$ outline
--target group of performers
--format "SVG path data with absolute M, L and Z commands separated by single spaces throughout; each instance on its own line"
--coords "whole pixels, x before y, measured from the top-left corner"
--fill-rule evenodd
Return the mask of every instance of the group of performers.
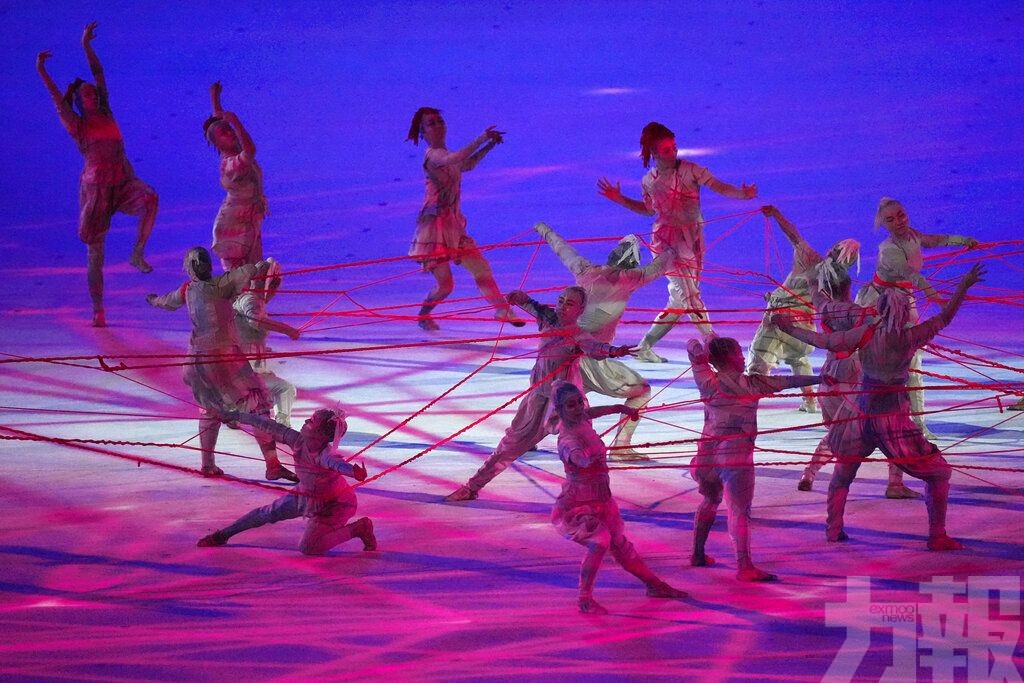
M 700 293 L 705 248 L 700 188 L 743 201 L 757 198 L 756 185 L 728 185 L 696 162 L 679 159 L 674 133 L 660 123 L 650 122 L 641 132 L 642 200 L 624 196 L 619 182 L 598 180 L 599 195 L 653 220 L 652 261 L 642 266 L 639 238 L 627 235 L 600 265 L 589 260 L 545 222 L 534 226 L 576 280 L 551 307 L 518 290 L 503 296 L 487 260 L 468 232 L 460 204 L 461 179 L 504 139 L 493 125 L 456 152 L 447 149 L 447 126 L 439 110 L 423 106 L 414 114 L 407 139 L 425 144 L 426 195 L 408 255 L 436 280 L 415 319 L 426 333 L 441 328 L 432 311 L 453 291 L 452 263 L 466 267 L 499 322 L 523 326 L 513 307 L 535 319 L 541 333 L 531 384 L 502 440 L 475 474 L 444 500 L 470 501 L 513 461 L 555 432 L 566 478 L 551 519 L 560 533 L 588 549 L 580 573 L 579 606 L 583 612 L 604 612 L 593 596 L 594 578 L 606 552 L 645 583 L 650 596 L 672 598 L 686 596 L 654 575 L 629 542 L 609 486 L 608 459 L 643 460 L 631 441 L 640 413 L 651 398 L 650 385 L 619 357 L 662 364 L 654 347 L 687 315 L 702 337 L 688 341 L 687 351 L 704 411 L 704 427 L 690 468 L 703 499 L 696 513 L 691 565 L 704 567 L 714 562 L 704 547 L 723 497 L 736 550 L 738 580 L 765 581 L 776 578 L 751 561 L 749 525 L 754 486 L 753 456 L 759 398 L 791 387 L 805 390 L 801 411 L 818 413 L 818 402 L 809 387 L 821 383 L 828 389 L 817 394 L 828 430 L 799 481 L 798 490 L 810 490 L 819 467 L 834 457 L 836 464 L 828 494 L 826 536 L 832 542 L 846 540 L 842 510 L 859 463 L 877 448 L 891 461 L 887 498 L 920 497 L 902 484 L 903 473 L 925 480 L 929 526 L 928 547 L 934 551 L 961 548 L 944 530 L 950 472 L 923 420 L 919 349 L 949 322 L 984 270 L 976 265 L 963 277 L 951 298 L 944 301 L 922 274 L 922 248 L 977 245 L 972 237 L 924 234 L 914 229 L 898 200 L 882 199 L 875 223 L 886 230 L 873 280 L 851 301 L 851 268 L 859 262 L 859 242 L 846 238 L 822 253 L 774 206 L 762 206 L 762 214 L 776 222 L 794 248 L 792 267 L 785 280 L 767 296 L 767 307 L 745 359 L 737 339 L 717 336 Z M 214 221 L 212 246 L 188 249 L 182 266 L 189 280 L 165 296 L 147 295 L 150 305 L 170 310 L 186 306 L 192 325 L 185 379 L 202 411 L 199 424 L 203 475 L 221 476 L 214 455 L 220 424 L 251 426 L 266 463 L 266 479 L 296 482 L 293 492 L 200 539 L 199 546 L 217 546 L 243 530 L 303 515 L 308 520 L 300 551 L 319 555 L 347 539 L 360 538 L 368 551 L 377 547 L 371 520 L 348 521 L 356 510 L 355 494 L 342 477 L 365 480 L 366 469 L 346 461 L 335 450 L 348 425 L 341 407 L 318 409 L 297 432 L 289 426 L 296 388 L 270 371 L 264 359 L 268 331 L 298 339 L 300 331 L 270 318 L 265 307 L 280 284 L 279 266 L 262 253 L 262 224 L 268 210 L 254 142 L 236 114 L 222 108 L 220 82 L 211 85 L 212 114 L 202 129 L 220 157 L 220 179 L 226 195 Z M 90 23 L 81 39 L 95 83 L 76 80 L 62 93 L 44 68 L 50 51 L 39 52 L 36 66 L 65 126 L 82 153 L 79 236 L 87 247 L 94 326 L 105 326 L 102 270 L 106 235 L 114 212 L 140 216 L 131 263 L 143 272 L 153 271 L 143 256 L 159 204 L 154 190 L 134 175 L 110 106 L 103 70 L 92 46 L 97 24 Z M 667 278 L 669 301 L 644 337 L 635 345 L 613 345 L 618 324 L 633 292 L 661 277 Z M 609 453 L 590 420 L 613 413 L 625 415 Z M 920 322 L 913 294 L 915 288 L 942 305 L 939 315 Z M 589 391 L 623 400 L 621 405 L 589 408 L 584 395 Z M 808 355 L 814 346 L 828 351 L 821 375 L 813 374 Z M 279 462 L 277 443 L 292 448 L 295 473 Z M 792 376 L 770 375 L 781 361 L 792 367 Z M 225 272 L 215 276 L 212 252 Z

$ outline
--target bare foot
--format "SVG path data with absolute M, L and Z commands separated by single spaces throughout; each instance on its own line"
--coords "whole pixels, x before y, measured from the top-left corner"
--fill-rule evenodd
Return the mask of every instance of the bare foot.
M 832 533 L 826 532 L 826 538 L 828 542 L 844 542 L 850 539 L 844 530 L 840 530 L 840 531 L 836 533 Z
M 217 531 L 201 538 L 197 543 L 197 547 L 217 547 L 225 545 L 228 539 L 219 531 Z
M 201 474 L 205 477 L 215 477 L 222 476 L 224 473 L 222 469 L 214 465 L 202 467 Z
M 797 490 L 802 491 L 811 491 L 813 486 L 813 480 L 805 476 L 802 476 L 798 483 Z
M 942 535 L 930 537 L 927 544 L 929 550 L 934 551 L 945 551 L 960 550 L 964 548 L 963 544 L 945 534 Z
M 745 582 L 772 582 L 778 579 L 777 575 L 769 573 L 752 566 L 747 568 L 737 570 L 737 580 Z
M 105 314 L 102 309 L 94 312 L 92 322 L 92 326 L 100 328 L 106 327 Z
M 688 593 L 673 587 L 663 581 L 656 581 L 658 582 L 648 584 L 646 592 L 648 597 L 657 598 L 662 598 L 675 599 L 688 597 Z
M 595 601 L 593 598 L 583 598 L 581 597 L 578 602 L 579 606 L 579 611 L 582 613 L 598 615 L 604 615 L 608 614 L 608 610 Z
M 694 553 L 691 557 L 691 566 L 700 567 L 709 567 L 714 565 L 715 561 L 713 557 L 705 553 L 698 554 Z
M 153 271 L 152 266 L 146 262 L 143 256 L 143 251 L 140 249 L 134 249 L 130 261 L 131 265 L 143 273 L 149 273 Z
M 918 499 L 922 497 L 921 494 L 907 487 L 903 484 L 896 485 L 889 485 L 886 490 L 885 497 L 889 499 Z
M 461 486 L 461 487 L 444 498 L 444 502 L 458 502 L 474 500 L 478 498 L 478 493 L 465 486 Z
M 279 464 L 276 467 L 268 468 L 265 473 L 265 479 L 272 481 L 282 479 L 294 483 L 298 483 L 299 479 L 296 474 L 284 466 Z
M 372 521 L 369 517 L 363 517 L 357 522 L 361 527 L 357 535 L 363 542 L 364 546 L 363 551 L 374 551 L 378 548 Z
M 418 320 L 418 325 L 422 330 L 430 332 L 436 331 L 440 330 L 440 326 L 432 318 L 428 317 L 423 317 Z

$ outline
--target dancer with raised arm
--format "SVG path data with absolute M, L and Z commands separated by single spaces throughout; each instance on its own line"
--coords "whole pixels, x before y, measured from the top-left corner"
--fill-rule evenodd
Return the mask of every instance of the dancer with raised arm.
M 497 144 L 502 143 L 504 133 L 491 126 L 464 147 L 454 152 L 448 150 L 446 144 L 447 127 L 440 110 L 422 106 L 413 117 L 407 139 L 417 145 L 422 138 L 428 145 L 423 165 L 426 181 L 426 194 L 410 249 L 408 254 L 434 276 L 436 285 L 427 296 L 418 313 L 418 324 L 424 331 L 437 331 L 440 325 L 430 316 L 431 311 L 453 291 L 454 283 L 450 263 L 464 266 L 473 277 L 481 293 L 495 309 L 495 319 L 520 327 L 526 324 L 514 315 L 499 289 L 488 262 L 466 230 L 466 220 L 461 211 L 461 175 L 473 169 Z
M 356 494 L 343 477 L 364 481 L 367 473 L 364 465 L 347 463 L 336 451 L 337 444 L 347 430 L 346 416 L 343 410 L 319 409 L 306 421 L 299 432 L 258 415 L 230 411 L 220 415 L 223 420 L 243 422 L 269 434 L 278 442 L 286 444 L 293 450 L 299 486 L 271 504 L 254 509 L 231 524 L 200 539 L 196 545 L 203 547 L 223 546 L 233 536 L 247 530 L 290 519 L 305 517 L 307 521 L 305 531 L 299 544 L 299 551 L 306 555 L 322 555 L 334 547 L 355 537 L 362 541 L 364 551 L 376 550 L 377 546 L 372 520 L 365 516 L 352 523 L 347 522 L 357 510 Z
M 95 83 L 75 79 L 62 94 L 46 69 L 45 63 L 53 54 L 48 50 L 39 53 L 36 62 L 37 70 L 57 109 L 61 123 L 77 144 L 85 163 L 80 177 L 79 198 L 80 207 L 78 235 L 87 248 L 87 284 L 93 308 L 93 326 L 104 327 L 106 323 L 103 299 L 103 270 L 106 238 L 113 215 L 118 212 L 139 217 L 136 240 L 130 258 L 130 263 L 144 274 L 153 270 L 144 257 L 145 247 L 153 228 L 158 208 L 158 197 L 153 188 L 135 176 L 126 154 L 122 134 L 111 110 L 104 70 L 92 46 L 98 22 L 91 22 L 84 29 L 82 44 Z
M 685 311 L 704 337 L 709 338 L 715 334 L 700 294 L 700 281 L 705 251 L 700 195 L 701 185 L 727 197 L 748 200 L 757 197 L 756 184 L 736 186 L 717 180 L 708 169 L 693 162 L 679 158 L 674 133 L 662 124 L 653 121 L 643 128 L 640 140 L 641 156 L 647 169 L 652 156 L 656 165 L 642 179 L 642 201 L 623 196 L 620 182 L 612 184 L 606 177 L 598 181 L 599 194 L 628 209 L 642 215 L 655 217 L 651 249 L 656 256 L 671 246 L 676 254 L 668 275 L 669 300 L 665 310 L 658 315 L 654 324 L 641 342 L 637 358 L 646 362 L 666 362 L 665 358 L 654 353 L 652 349 L 673 327 Z
M 554 384 L 554 404 L 559 420 L 558 453 L 564 467 L 566 477 L 552 511 L 552 523 L 563 536 L 586 547 L 588 553 L 581 564 L 578 605 L 580 612 L 605 615 L 608 611 L 593 599 L 593 588 L 597 573 L 606 553 L 610 550 L 618 563 L 647 586 L 647 596 L 659 598 L 684 598 L 688 593 L 674 588 L 656 576 L 645 563 L 625 535 L 623 522 L 615 500 L 611 495 L 605 445 L 592 426 L 592 419 L 608 414 L 621 413 L 633 421 L 639 419 L 638 411 L 623 404 L 588 408 L 578 386 L 561 381 Z
M 972 285 L 980 281 L 986 270 L 977 263 L 959 282 L 953 295 L 938 314 L 918 324 L 910 325 L 912 316 L 911 299 L 902 288 L 884 287 L 877 300 L 878 320 L 873 323 L 825 334 L 799 328 L 782 319 L 775 321 L 791 335 L 819 347 L 848 352 L 859 348 L 863 376 L 859 398 L 861 417 L 846 429 L 828 432 L 833 438 L 830 446 L 837 460 L 828 492 L 826 535 L 828 542 L 846 541 L 848 537 L 844 529 L 844 512 L 850 486 L 862 461 L 877 448 L 906 473 L 926 482 L 925 502 L 928 512 L 928 549 L 937 551 L 961 549 L 963 545 L 948 536 L 945 525 L 951 469 L 936 446 L 929 442 L 919 425 L 912 420 L 907 378 L 918 350 L 951 322 Z
M 212 114 L 203 124 L 205 138 L 218 151 L 220 158 L 220 183 L 227 194 L 214 221 L 212 251 L 220 258 L 223 269 L 227 271 L 243 265 L 255 263 L 263 259 L 262 234 L 262 222 L 269 211 L 263 188 L 262 170 L 255 158 L 256 148 L 252 138 L 235 113 L 223 109 L 221 101 L 222 85 L 218 80 L 210 88 Z
M 576 249 L 545 223 L 537 223 L 534 228 L 546 240 L 586 293 L 586 306 L 578 321 L 579 327 L 600 342 L 611 344 L 629 298 L 636 290 L 662 276 L 673 260 L 675 252 L 670 246 L 647 266 L 640 268 L 639 240 L 633 235 L 626 236 L 610 253 L 605 265 L 596 265 L 580 255 Z M 651 396 L 650 386 L 641 376 L 622 362 L 611 359 L 597 359 L 586 356 L 579 359 L 584 391 L 625 399 L 625 405 L 633 409 L 645 407 Z M 638 421 L 628 420 L 621 425 L 616 435 L 609 458 L 615 460 L 634 460 L 645 459 L 643 455 L 632 449 L 632 437 Z
M 219 476 L 224 473 L 215 463 L 214 453 L 221 422 L 220 414 L 226 410 L 239 410 L 268 416 L 271 406 L 264 383 L 251 367 L 240 347 L 232 306 L 232 301 L 256 278 L 263 279 L 271 265 L 266 261 L 244 265 L 215 278 L 210 254 L 205 248 L 196 246 L 186 252 L 183 268 L 190 280 L 164 296 L 150 294 L 145 298 L 150 305 L 167 310 L 176 310 L 186 305 L 192 326 L 189 346 L 190 364 L 185 367 L 183 379 L 191 388 L 196 401 L 203 409 L 199 421 L 202 456 L 202 473 L 206 476 Z M 275 441 L 266 431 L 256 430 L 253 435 L 258 442 L 266 464 L 266 479 L 271 480 L 282 479 L 297 481 L 296 476 L 279 462 Z
M 696 454 L 691 463 L 692 475 L 703 498 L 695 514 L 693 548 L 691 562 L 692 566 L 711 566 L 715 560 L 706 553 L 705 545 L 724 494 L 728 512 L 728 530 L 734 541 L 737 557 L 737 580 L 750 582 L 773 581 L 778 577 L 756 567 L 752 561 L 750 542 L 750 521 L 755 482 L 753 454 L 757 432 L 757 408 L 762 397 L 787 389 L 818 384 L 822 378 L 812 375 L 790 376 L 769 376 L 744 373 L 744 358 L 738 341 L 727 337 L 715 337 L 706 345 L 695 339 L 689 340 L 688 353 L 694 376 L 704 407 L 704 425 Z
M 819 442 L 797 485 L 799 491 L 810 491 L 818 471 L 834 458 L 830 445 L 834 441 L 844 439 L 843 431 L 856 428 L 861 415 L 857 402 L 857 393 L 862 379 L 860 362 L 856 350 L 838 351 L 828 350 L 821 371 L 825 388 L 819 396 L 823 419 L 827 432 Z M 877 321 L 874 309 L 860 306 L 850 300 L 851 281 L 847 266 L 840 263 L 832 253 L 824 261 L 816 266 L 811 285 L 813 306 L 819 315 L 822 329 L 832 333 L 847 330 Z M 885 497 L 891 499 L 914 499 L 922 496 L 904 484 L 903 471 L 890 461 Z M 783 330 L 776 321 L 783 320 L 787 329 L 793 326 L 810 329 L 786 312 L 779 312 L 772 315 L 771 324 L 777 329 Z
M 754 374 L 769 374 L 782 361 L 789 365 L 794 375 L 809 375 L 813 373 L 809 358 L 812 346 L 797 340 L 779 330 L 770 320 L 772 312 L 787 311 L 800 324 L 809 329 L 814 329 L 811 284 L 815 276 L 814 268 L 826 259 L 809 244 L 793 223 L 788 220 L 775 206 L 768 205 L 761 208 L 763 214 L 774 219 L 793 246 L 792 266 L 785 280 L 774 290 L 766 296 L 767 308 L 749 348 L 746 372 Z M 846 269 L 859 261 L 859 243 L 851 238 L 835 243 L 826 254 L 839 267 Z M 818 412 L 817 403 L 809 387 L 803 387 L 804 398 L 800 411 L 810 413 Z
M 900 202 L 891 198 L 885 197 L 880 200 L 875 219 L 875 229 L 882 225 L 889 234 L 879 246 L 876 269 L 872 282 L 861 288 L 856 297 L 856 303 L 865 306 L 873 305 L 883 291 L 894 289 L 900 292 L 907 298 L 910 310 L 908 325 L 916 324 L 919 318 L 913 289 L 921 290 L 929 300 L 941 305 L 944 300 L 922 274 L 923 262 L 922 248 L 933 248 L 943 246 L 962 246 L 972 250 L 979 243 L 975 238 L 958 235 L 932 234 L 919 232 L 911 226 L 906 210 Z M 924 417 L 923 379 L 919 372 L 921 368 L 921 355 L 919 350 L 914 356 L 908 378 L 912 418 L 929 439 L 936 438 L 927 427 Z
M 548 418 L 552 415 L 551 388 L 556 380 L 565 380 L 579 387 L 582 383 L 579 367 L 579 356 L 586 355 L 597 358 L 622 357 L 629 354 L 631 350 L 628 346 L 615 347 L 598 341 L 579 328 L 577 321 L 586 307 L 586 293 L 580 286 L 565 288 L 559 297 L 557 308 L 539 303 L 517 289 L 508 295 L 508 301 L 534 316 L 543 335 L 539 338 L 537 359 L 530 374 L 531 389 L 521 400 L 512 422 L 494 451 L 478 470 L 466 483 L 445 498 L 449 503 L 477 499 L 480 490 L 528 450 L 532 448 L 549 433 Z

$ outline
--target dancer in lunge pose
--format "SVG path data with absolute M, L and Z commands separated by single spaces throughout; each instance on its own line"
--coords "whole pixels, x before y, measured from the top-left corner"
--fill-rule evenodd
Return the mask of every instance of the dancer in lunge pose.
M 672 587 L 654 574 L 639 555 L 624 533 L 624 525 L 615 500 L 611 495 L 605 445 L 592 426 L 592 418 L 619 412 L 634 421 L 639 418 L 637 410 L 626 405 L 617 405 L 588 408 L 578 387 L 568 382 L 558 382 L 553 388 L 555 409 L 559 418 L 558 453 L 564 466 L 566 479 L 552 511 L 552 523 L 563 536 L 586 547 L 588 552 L 581 565 L 578 604 L 581 612 L 605 615 L 608 611 L 593 599 L 593 588 L 597 573 L 605 555 L 610 550 L 618 564 L 646 584 L 648 596 L 659 598 L 683 598 L 688 594 Z
M 552 414 L 551 387 L 556 380 L 565 380 L 579 387 L 582 382 L 579 369 L 579 357 L 584 354 L 594 358 L 621 357 L 629 354 L 631 350 L 628 346 L 614 346 L 597 341 L 578 327 L 577 320 L 586 307 L 586 293 L 580 286 L 565 288 L 559 297 L 557 308 L 538 303 L 519 289 L 508 294 L 508 301 L 534 316 L 543 335 L 539 339 L 538 356 L 530 375 L 531 390 L 522 399 L 510 426 L 492 454 L 471 478 L 465 484 L 444 499 L 449 502 L 477 499 L 480 490 L 495 477 L 548 434 L 547 418 Z
M 656 256 L 671 246 L 677 252 L 667 277 L 669 298 L 666 310 L 662 311 L 641 343 L 637 358 L 646 362 L 665 362 L 665 358 L 654 353 L 652 349 L 672 328 L 685 311 L 704 337 L 710 338 L 714 333 L 705 305 L 700 295 L 700 280 L 705 250 L 699 188 L 704 185 L 716 193 L 732 198 L 749 200 L 757 196 L 757 185 L 734 186 L 719 180 L 707 169 L 691 161 L 679 159 L 674 133 L 662 124 L 652 121 L 644 127 L 640 138 L 642 160 L 647 169 L 653 156 L 656 165 L 642 179 L 643 194 L 641 201 L 624 196 L 619 182 L 612 184 L 606 177 L 597 182 L 600 194 L 634 212 L 655 218 L 651 249 Z
M 104 71 L 92 45 L 98 23 L 92 22 L 85 27 L 82 39 L 82 45 L 94 79 L 94 84 L 76 78 L 62 94 L 46 70 L 45 63 L 53 54 L 48 50 L 39 53 L 36 62 L 37 70 L 57 109 L 60 121 L 77 144 L 84 160 L 84 166 L 80 178 L 79 196 L 80 208 L 78 235 L 87 248 L 87 282 L 93 308 L 93 326 L 102 327 L 106 325 L 103 301 L 103 268 L 105 257 L 105 243 L 112 216 L 118 212 L 139 217 L 136 240 L 131 255 L 130 263 L 144 274 L 153 270 L 144 258 L 145 246 L 153 228 L 158 208 L 158 197 L 152 187 L 136 177 L 125 153 L 123 137 L 111 111 Z
M 772 581 L 778 577 L 756 567 L 752 561 L 749 529 L 755 481 L 753 454 L 757 432 L 757 408 L 761 397 L 787 389 L 820 383 L 820 377 L 812 375 L 788 376 L 769 376 L 744 373 L 744 359 L 738 341 L 727 337 L 715 337 L 705 346 L 699 340 L 689 340 L 688 352 L 695 380 L 704 406 L 704 424 L 697 452 L 691 463 L 692 473 L 703 499 L 696 512 L 691 565 L 710 566 L 715 560 L 705 552 L 705 545 L 724 493 L 728 512 L 728 528 L 735 544 L 737 559 L 737 579 L 741 581 Z
M 537 223 L 534 228 L 548 243 L 586 292 L 586 306 L 578 321 L 579 327 L 600 342 L 612 343 L 617 326 L 625 310 L 629 297 L 639 288 L 662 276 L 674 257 L 674 251 L 670 246 L 647 266 L 640 268 L 639 240 L 633 235 L 626 236 L 610 253 L 606 265 L 596 265 L 582 256 L 567 242 L 545 223 Z M 620 361 L 609 359 L 596 359 L 585 356 L 579 360 L 584 390 L 624 399 L 626 406 L 635 409 L 644 408 L 651 396 L 650 386 L 640 375 Z M 631 440 L 638 422 L 630 419 L 621 425 L 614 440 L 609 458 L 615 460 L 635 460 L 645 458 L 631 448 Z
M 916 352 L 950 322 L 965 299 L 967 290 L 982 278 L 986 270 L 977 263 L 959 282 L 953 295 L 938 314 L 918 324 L 909 324 L 913 314 L 910 297 L 899 287 L 884 288 L 877 300 L 878 320 L 874 323 L 825 334 L 795 327 L 783 317 L 775 322 L 790 334 L 816 346 L 837 351 L 850 351 L 858 348 L 863 376 L 859 398 L 862 419 L 850 423 L 849 428 L 829 432 L 833 439 L 830 445 L 837 460 L 828 492 L 826 538 L 832 542 L 847 540 L 843 519 L 849 489 L 861 462 L 877 448 L 906 473 L 925 481 L 929 531 L 927 545 L 930 550 L 954 550 L 964 547 L 948 535 L 945 527 L 951 469 L 936 446 L 927 440 L 921 428 L 912 420 L 907 378 Z
M 197 544 L 201 547 L 224 546 L 231 537 L 246 530 L 302 516 L 307 519 L 305 531 L 299 544 L 300 552 L 307 555 L 322 555 L 332 548 L 354 537 L 361 540 L 365 551 L 375 550 L 377 546 L 371 519 L 364 516 L 354 522 L 347 522 L 357 510 L 356 494 L 344 479 L 344 475 L 363 482 L 367 473 L 363 464 L 352 465 L 335 452 L 338 442 L 347 430 L 345 414 L 342 410 L 319 409 L 305 423 L 299 432 L 258 415 L 230 411 L 220 414 L 223 419 L 245 423 L 269 434 L 276 440 L 292 448 L 299 482 L 297 487 L 271 504 L 252 510 L 233 523 L 200 539 Z
M 821 370 L 825 389 L 819 396 L 823 418 L 827 431 L 818 444 L 798 483 L 798 490 L 811 491 L 817 472 L 834 458 L 829 443 L 844 440 L 843 431 L 858 428 L 852 424 L 860 419 L 861 414 L 857 404 L 857 392 L 861 382 L 861 365 L 856 351 L 840 352 L 829 350 Z M 850 300 L 851 280 L 847 268 L 831 255 L 815 268 L 815 274 L 811 276 L 812 304 L 820 316 L 822 328 L 828 332 L 848 330 L 877 320 L 874 309 L 859 306 Z M 891 499 L 906 499 L 921 498 L 920 494 L 904 485 L 902 469 L 888 462 L 888 483 L 884 496 Z M 776 320 L 786 320 L 786 325 L 807 328 L 798 320 L 789 318 L 786 311 L 773 315 L 771 325 L 779 330 Z
M 911 226 L 905 209 L 899 201 L 886 197 L 881 199 L 875 218 L 875 229 L 882 225 L 890 234 L 879 246 L 878 257 L 875 274 L 871 283 L 861 288 L 856 297 L 856 303 L 866 306 L 873 305 L 883 291 L 894 288 L 907 298 L 910 309 L 909 325 L 917 324 L 919 318 L 916 303 L 913 293 L 915 288 L 923 292 L 928 299 L 940 305 L 944 302 L 940 295 L 921 273 L 923 262 L 922 248 L 933 248 L 943 246 L 961 246 L 971 249 L 978 245 L 977 239 L 958 235 L 930 234 L 919 232 Z M 927 427 L 924 418 L 924 404 L 923 381 L 919 371 L 921 367 L 921 355 L 919 351 L 914 357 L 908 379 L 912 417 L 928 438 L 937 438 Z
M 446 125 L 439 110 L 422 106 L 414 115 L 407 139 L 415 144 L 422 138 L 428 145 L 423 166 L 426 179 L 426 194 L 410 249 L 408 253 L 435 277 L 436 285 L 427 296 L 418 313 L 418 325 L 426 331 L 436 331 L 440 325 L 429 315 L 435 306 L 449 296 L 454 286 L 451 263 L 464 266 L 473 277 L 481 293 L 496 310 L 494 318 L 519 326 L 526 324 L 513 314 L 496 283 L 490 265 L 466 230 L 466 220 L 461 211 L 461 174 L 472 170 L 487 153 L 503 141 L 503 133 L 491 126 L 463 148 L 451 153 L 446 146 Z
M 240 347 L 232 306 L 232 302 L 255 277 L 262 281 L 271 266 L 267 261 L 244 265 L 216 278 L 212 276 L 212 260 L 207 249 L 196 246 L 186 252 L 183 267 L 190 280 L 177 289 L 163 296 L 148 294 L 146 300 L 153 306 L 168 310 L 176 310 L 186 305 L 192 325 L 189 347 L 191 363 L 185 367 L 183 379 L 191 388 L 196 401 L 203 409 L 199 419 L 202 454 L 202 473 L 207 476 L 219 476 L 224 473 L 215 463 L 215 449 L 221 421 L 219 414 L 225 410 L 243 410 L 268 416 L 271 406 L 264 383 L 251 367 Z M 274 439 L 264 431 L 258 429 L 254 434 L 266 462 L 266 478 L 270 480 L 282 479 L 297 481 L 295 475 L 280 463 Z
M 788 311 L 801 325 L 814 330 L 811 283 L 815 276 L 814 268 L 826 258 L 830 258 L 839 267 L 846 269 L 859 260 L 859 243 L 852 239 L 842 240 L 831 247 L 825 258 L 807 242 L 796 227 L 774 206 L 768 205 L 761 208 L 763 214 L 775 220 L 793 246 L 794 251 L 791 270 L 782 284 L 766 296 L 767 308 L 748 350 L 747 373 L 769 375 L 781 360 L 789 365 L 794 375 L 814 374 L 808 357 L 813 347 L 784 334 L 769 319 L 774 311 Z M 811 388 L 803 387 L 804 399 L 799 410 L 809 413 L 819 412 Z
M 208 142 L 214 146 L 220 155 L 220 183 L 227 194 L 214 221 L 212 251 L 217 254 L 225 271 L 262 260 L 263 256 L 261 228 L 264 218 L 269 212 L 263 189 L 262 170 L 255 159 L 256 147 L 250 135 L 235 113 L 223 110 L 221 102 L 222 85 L 218 80 L 210 87 L 212 114 L 202 125 Z
M 281 283 L 279 264 L 272 259 L 267 259 L 270 265 L 264 279 L 251 281 L 250 288 L 234 299 L 233 308 L 241 347 L 254 371 L 258 374 L 266 386 L 275 409 L 275 420 L 286 427 L 290 427 L 290 413 L 296 397 L 296 386 L 278 376 L 269 368 L 265 355 L 268 351 L 266 340 L 268 332 L 282 333 L 295 341 L 301 335 L 299 330 L 269 317 L 266 308 L 267 304 L 276 293 Z

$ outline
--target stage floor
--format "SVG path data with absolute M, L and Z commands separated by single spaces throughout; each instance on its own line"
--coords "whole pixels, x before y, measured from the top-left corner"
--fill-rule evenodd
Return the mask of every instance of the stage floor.
M 895 680 L 966 675 L 966 658 L 1020 663 L 1024 417 L 1000 410 L 1019 394 L 1024 336 L 1020 244 L 1024 90 L 1020 3 L 986 3 L 983 9 L 939 3 L 746 3 L 639 6 L 633 3 L 401 3 L 209 4 L 87 2 L 14 4 L 4 12 L 8 96 L 0 113 L 1 246 L 0 422 L 4 459 L 0 480 L 0 668 L 4 680 L 762 680 L 877 679 L 890 664 Z M 403 141 L 413 111 L 424 104 L 444 109 L 453 149 L 494 123 L 509 135 L 464 181 L 463 205 L 474 239 L 485 246 L 503 291 L 521 287 L 548 301 L 571 277 L 529 229 L 541 219 L 572 239 L 596 262 L 622 234 L 649 234 L 652 223 L 597 196 L 595 182 L 605 175 L 639 197 L 638 136 L 655 119 L 676 130 L 681 152 L 729 183 L 758 183 L 759 199 L 747 203 L 703 193 L 708 251 L 702 291 L 720 332 L 749 344 L 768 290 L 790 269 L 790 247 L 756 209 L 775 203 L 820 251 L 846 236 L 863 242 L 860 284 L 870 279 L 879 240 L 871 222 L 881 196 L 900 198 L 920 231 L 971 234 L 984 244 L 973 254 L 933 253 L 924 273 L 946 292 L 977 258 L 990 273 L 937 343 L 976 357 L 926 355 L 928 422 L 954 469 L 948 527 L 968 548 L 938 554 L 925 550 L 926 512 L 922 501 L 884 499 L 885 465 L 868 462 L 853 487 L 847 513 L 848 544 L 824 542 L 826 467 L 811 493 L 796 491 L 801 465 L 822 434 L 819 416 L 800 413 L 795 395 L 762 401 L 753 533 L 754 560 L 782 580 L 766 585 L 738 584 L 723 512 L 711 535 L 712 569 L 688 567 L 698 493 L 686 470 L 693 443 L 647 449 L 656 466 L 615 469 L 611 481 L 633 542 L 659 575 L 692 595 L 680 601 L 648 599 L 639 583 L 607 558 L 595 594 L 612 614 L 595 618 L 575 611 L 581 548 L 557 535 L 548 518 L 562 477 L 552 438 L 524 457 L 468 504 L 440 500 L 479 467 L 510 421 L 514 405 L 459 433 L 527 387 L 535 341 L 490 320 L 463 269 L 438 334 L 427 338 L 407 319 L 432 283 L 403 257 L 423 198 L 422 149 Z M 182 253 L 193 244 L 206 244 L 223 192 L 217 182 L 217 157 L 202 138 L 210 82 L 217 81 L 256 141 L 272 213 L 263 225 L 265 250 L 292 272 L 270 310 L 306 330 L 301 340 L 274 339 L 275 370 L 300 388 L 295 421 L 339 401 L 351 416 L 342 449 L 353 453 L 386 434 L 361 457 L 372 475 L 448 441 L 358 490 L 360 511 L 375 521 L 380 549 L 366 554 L 353 541 L 318 559 L 298 554 L 299 520 L 250 531 L 219 549 L 196 548 L 195 540 L 288 489 L 265 481 L 256 443 L 242 432 L 221 431 L 222 480 L 198 476 L 196 409 L 177 365 L 188 344 L 188 316 L 148 308 L 144 296 L 180 286 Z M 142 276 L 127 265 L 135 223 L 116 216 L 107 244 L 107 329 L 90 328 L 84 249 L 75 237 L 80 160 L 32 66 L 38 50 L 52 49 L 51 71 L 60 86 L 87 72 L 79 42 L 83 24 L 94 19 L 114 108 L 136 173 L 160 192 L 160 213 L 147 253 L 156 272 Z M 666 365 L 632 364 L 658 392 L 635 440 L 650 443 L 693 439 L 703 419 L 683 348 L 693 327 L 685 323 L 665 340 Z M 635 343 L 666 298 L 657 282 L 634 297 L 617 341 Z M 940 614 L 972 624 L 962 639 L 938 629 Z M 403 427 L 391 430 L 479 368 L 472 378 Z

